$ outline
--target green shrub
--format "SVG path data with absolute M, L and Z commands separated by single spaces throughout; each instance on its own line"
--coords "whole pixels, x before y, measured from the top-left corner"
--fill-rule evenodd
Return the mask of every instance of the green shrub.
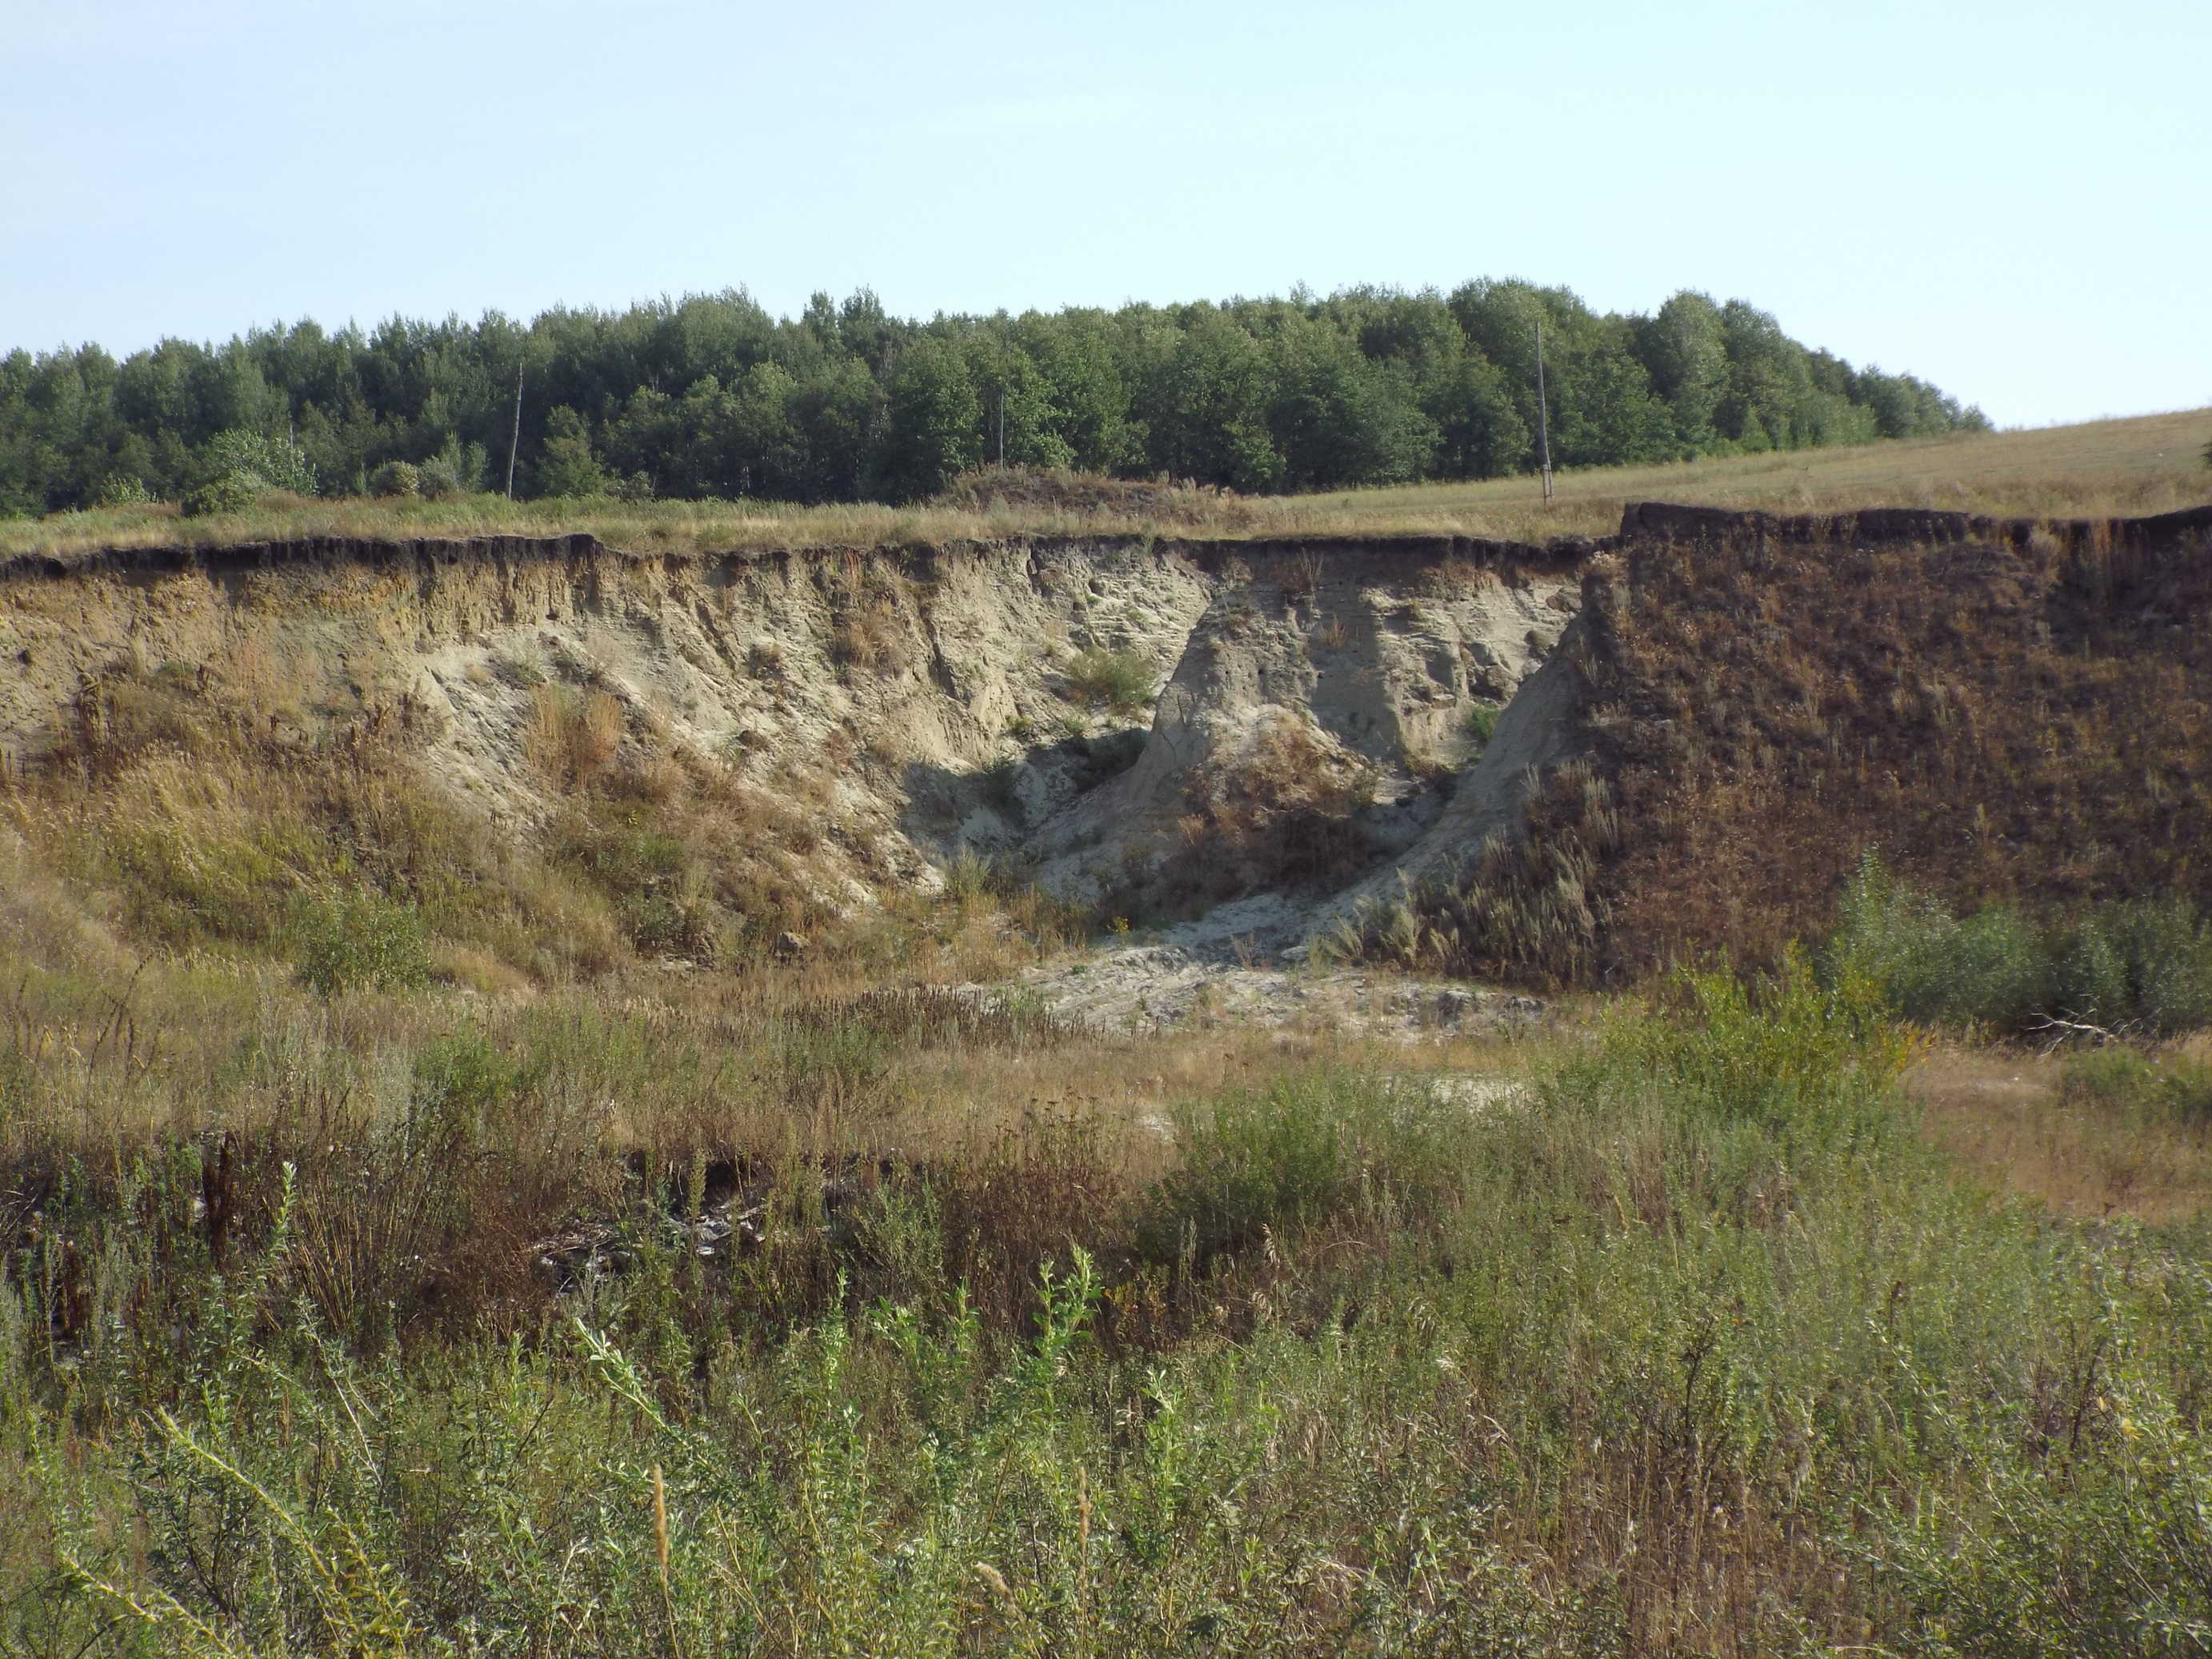
M 1002 756 L 979 773 L 980 791 L 983 799 L 1001 814 L 1018 822 L 1024 813 L 1018 787 L 1026 766 L 1021 756 Z
M 459 471 L 453 462 L 442 455 L 423 461 L 416 470 L 418 492 L 425 498 L 440 501 L 456 499 L 466 493 Z
M 2049 963 L 2041 939 L 2031 924 L 2010 906 L 1989 906 L 1964 921 L 1932 934 L 1924 950 L 1910 963 L 1899 1006 L 1916 1017 L 1958 1023 L 1978 1022 L 2008 1030 L 2021 1024 L 2047 1003 Z
M 1972 1495 L 1930 1491 L 1912 1512 L 1886 1504 L 1880 1541 L 1870 1552 L 1887 1587 L 1899 1595 L 1901 1643 L 1882 1651 L 1984 1656 L 1988 1659 L 2069 1659 L 2076 1655 L 2160 1656 L 2212 1651 L 2212 1445 L 2191 1409 L 2178 1405 L 2135 1320 L 2108 1315 L 2099 1337 L 2114 1348 L 2069 1422 L 2058 1425 L 2047 1460 L 2023 1457 L 2002 1429 L 1931 1397 L 1926 1432 L 1960 1437 L 1988 1474 L 1984 1489 Z
M 1952 1023 L 1979 1022 L 2009 1030 L 2019 1026 L 2048 1005 L 2049 961 L 2041 940 L 2026 920 L 2008 907 L 1991 905 L 1962 923 L 1936 897 L 1895 880 L 1870 850 L 1862 860 L 1840 904 L 1840 923 L 1823 957 L 1830 979 L 1858 975 L 1880 988 L 1889 1005 L 1911 1018 Z
M 204 483 L 229 478 L 257 494 L 273 489 L 306 496 L 318 493 L 319 483 L 313 465 L 295 443 L 242 428 L 232 428 L 216 434 L 204 447 L 198 460 Z
M 492 1120 L 524 1094 L 526 1079 L 520 1066 L 482 1036 L 472 1034 L 434 1038 L 416 1054 L 409 1103 L 409 1133 L 418 1145 L 474 1145 L 481 1140 Z
M 2124 902 L 2104 905 L 2057 941 L 2055 1005 L 2063 1017 L 2112 1030 L 2128 1028 L 2168 1033 L 2199 1028 L 2212 1022 L 2212 940 L 2186 900 Z
M 259 479 L 245 476 L 225 474 L 186 492 L 180 505 L 186 517 L 204 517 L 247 511 L 267 490 Z
M 100 485 L 94 497 L 96 506 L 111 508 L 148 504 L 154 500 L 152 494 L 143 482 L 136 477 L 117 474 L 109 476 Z
M 955 903 L 978 903 L 996 902 L 1009 895 L 1015 886 L 1008 869 L 988 854 L 980 854 L 972 847 L 962 846 L 943 868 L 944 897 Z
M 466 453 L 450 444 L 445 452 L 416 464 L 398 459 L 383 463 L 368 476 L 368 486 L 371 495 L 387 499 L 422 498 L 436 501 L 458 499 L 468 493 L 482 469 L 477 447 L 471 446 Z
M 1149 707 L 1154 696 L 1154 678 L 1149 665 L 1133 652 L 1115 652 L 1092 646 L 1071 660 L 1064 674 L 1068 697 L 1087 707 L 1104 706 L 1118 714 L 1132 714 Z
M 676 957 L 706 963 L 715 961 L 721 951 L 719 917 L 714 907 L 702 897 L 675 891 L 653 891 L 643 894 L 622 908 L 633 949 L 643 955 Z
M 1483 702 L 1477 702 L 1470 705 L 1462 717 L 1461 728 L 1473 751 L 1476 756 L 1487 747 L 1494 735 L 1501 711 L 1497 705 Z
M 678 838 L 668 833 L 645 807 L 631 805 L 606 810 L 599 817 L 578 813 L 559 826 L 556 843 L 562 856 L 609 899 L 622 919 L 634 950 L 648 956 L 674 956 L 704 962 L 714 960 L 721 950 L 720 913 L 705 890 L 707 873 Z
M 429 965 L 419 916 L 413 905 L 396 903 L 374 892 L 360 891 L 310 903 L 296 928 L 296 967 L 304 984 L 325 997 L 350 989 L 404 990 L 427 983 Z
M 1979 1023 L 2002 1030 L 2026 1030 L 2055 1019 L 2109 1030 L 2173 1033 L 2212 1024 L 2212 937 L 2186 900 L 2117 902 L 2100 906 L 2077 924 L 2044 931 L 2008 906 L 1991 905 L 1961 921 L 1939 899 L 1895 879 L 1872 851 L 1866 854 L 1842 897 L 1838 929 L 1822 954 L 1823 969 L 1832 981 L 1850 974 L 1879 985 L 1889 1005 L 1911 1018 L 1954 1024 Z
M 370 492 L 376 496 L 385 498 L 403 498 L 414 496 L 421 493 L 421 474 L 414 465 L 405 461 L 394 459 L 382 464 L 369 475 L 368 483 Z
M 319 492 L 315 469 L 295 443 L 234 428 L 217 434 L 199 452 L 193 469 L 199 481 L 183 496 L 183 508 L 187 516 L 204 516 L 246 510 L 263 495 L 275 489 L 307 496 Z
M 1824 989 L 1800 954 L 1792 951 L 1778 978 L 1752 987 L 1730 974 L 1678 973 L 1665 994 L 1676 1011 L 1673 1018 L 1629 1017 L 1608 1027 L 1598 1052 L 1585 1063 L 1567 1067 L 1566 1087 L 1590 1099 L 1601 1099 L 1623 1074 L 1661 1080 L 1677 1107 L 1692 1116 L 1725 1125 L 1753 1124 L 1793 1144 L 1837 1143 L 1887 1127 L 1893 1115 L 1893 1086 L 1908 1056 L 1907 1044 L 1886 1017 L 1880 985 L 1853 972 Z

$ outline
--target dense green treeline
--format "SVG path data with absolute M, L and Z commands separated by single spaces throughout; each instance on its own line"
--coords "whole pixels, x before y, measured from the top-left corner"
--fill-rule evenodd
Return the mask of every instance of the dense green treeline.
M 1561 466 L 1647 462 L 1708 453 L 1859 442 L 1986 425 L 1982 416 L 1919 380 L 1852 366 L 1790 339 L 1767 313 L 1684 291 L 1649 315 L 1597 314 L 1568 289 L 1482 280 L 1444 295 L 1358 289 L 1328 296 L 913 320 L 891 317 L 865 291 L 838 305 L 818 295 L 798 319 L 775 319 L 740 291 L 635 306 L 621 313 L 559 308 L 524 325 L 500 315 L 327 332 L 312 322 L 252 332 L 217 348 L 172 339 L 119 362 L 97 346 L 0 358 L 0 515 L 31 514 L 149 497 L 218 508 L 265 487 L 326 495 L 502 489 L 513 444 L 518 493 L 825 500 L 924 496 L 987 459 L 1131 476 L 1170 475 L 1254 492 L 1500 475 L 1536 465 L 1535 328 L 1543 323 L 1552 455 Z M 518 372 L 522 384 L 520 442 L 513 440 Z

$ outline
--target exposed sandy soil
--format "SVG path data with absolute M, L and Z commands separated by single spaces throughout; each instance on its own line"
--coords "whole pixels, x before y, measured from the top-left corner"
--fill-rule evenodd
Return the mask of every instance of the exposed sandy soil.
M 1093 1030 L 1150 1032 L 1242 1025 L 1413 1043 L 1435 1043 L 1487 1033 L 1516 1034 L 1531 1030 L 1547 1017 L 1540 999 L 1449 981 L 1347 969 L 1249 966 L 1173 944 L 1158 942 L 1103 951 L 1091 959 L 1034 971 L 1019 983 L 1063 1018 Z
M 1449 542 L 1235 551 L 1121 538 L 1056 544 L 985 544 L 898 555 L 625 556 L 589 541 L 313 544 L 121 561 L 61 575 L 21 568 L 0 583 L 0 763 L 35 770 L 91 743 L 100 686 L 149 684 L 223 701 L 293 753 L 313 757 L 368 733 L 404 732 L 425 777 L 500 838 L 537 836 L 562 808 L 562 791 L 537 752 L 558 708 L 582 708 L 605 728 L 604 763 L 649 780 L 655 768 L 707 757 L 803 829 L 790 848 L 765 849 L 825 912 L 859 912 L 896 893 L 934 891 L 963 854 L 995 860 L 1079 904 L 1126 889 L 1131 915 L 1193 915 L 1222 899 L 1286 885 L 1273 854 L 1316 826 L 1269 817 L 1317 770 L 1345 781 L 1329 823 L 1356 857 L 1305 882 L 1262 948 L 1294 944 L 1314 903 L 1434 828 L 1468 758 L 1468 714 L 1505 703 L 1557 643 L 1579 602 L 1574 555 L 1465 553 Z M 1119 710 L 1087 705 L 1069 671 L 1086 653 L 1109 655 L 1151 687 L 1152 697 Z M 1192 835 L 1193 817 L 1223 779 L 1258 782 L 1233 802 L 1244 841 Z M 1254 757 L 1290 757 L 1270 773 Z

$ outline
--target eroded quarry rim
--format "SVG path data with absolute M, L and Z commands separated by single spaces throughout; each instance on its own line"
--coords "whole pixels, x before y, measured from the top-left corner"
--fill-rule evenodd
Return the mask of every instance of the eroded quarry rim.
M 1452 535 L 1019 536 L 866 548 L 628 552 L 585 534 L 371 540 L 331 537 L 98 550 L 70 559 L 21 556 L 0 565 L 0 736 L 20 766 L 58 752 L 88 689 L 122 665 L 234 664 L 242 636 L 267 637 L 306 678 L 302 738 L 385 717 L 393 702 L 423 722 L 425 765 L 500 834 L 525 835 L 556 807 L 527 763 L 532 678 L 588 689 L 620 706 L 623 746 L 713 755 L 833 830 L 820 849 L 785 863 L 828 909 L 867 905 L 888 884 L 930 888 L 963 855 L 1010 860 L 1101 917 L 1152 908 L 1146 951 L 1165 981 L 1297 963 L 1396 888 L 1465 866 L 1494 841 L 1520 834 L 1531 791 L 1587 749 L 1573 651 L 1580 615 L 1620 556 L 1673 544 L 1851 548 L 1990 546 L 2075 561 L 2185 549 L 2212 532 L 2212 507 L 2132 519 L 1995 518 L 1916 507 L 1799 514 L 1632 502 L 1615 535 L 1530 543 Z M 1141 711 L 1073 708 L 1064 665 L 1080 651 L 1127 655 L 1157 686 Z M 1463 735 L 1470 710 L 1495 713 L 1480 744 Z

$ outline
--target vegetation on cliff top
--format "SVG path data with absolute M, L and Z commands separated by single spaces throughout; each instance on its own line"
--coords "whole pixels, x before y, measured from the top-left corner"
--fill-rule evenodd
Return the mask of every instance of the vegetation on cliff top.
M 909 501 L 987 460 L 1127 476 L 1163 475 L 1255 493 L 1506 475 L 1538 464 L 1534 334 L 1543 325 L 1551 455 L 1566 467 L 1864 442 L 1986 426 L 1980 415 L 1915 378 L 1859 368 L 1789 338 L 1769 313 L 1684 291 L 1649 315 L 1596 314 L 1568 289 L 1482 280 L 1443 295 L 1358 288 L 1333 295 L 913 320 L 890 317 L 868 293 L 777 319 L 740 292 L 636 306 L 622 313 L 555 309 L 525 325 L 501 316 L 326 331 L 312 322 L 255 331 L 216 348 L 171 339 L 118 362 L 98 346 L 0 358 L 0 517 L 165 498 L 219 512 L 257 488 L 312 494 L 459 495 L 504 484 L 511 453 L 524 496 Z
M 2212 413 L 2194 411 L 2025 431 L 1957 434 L 1860 446 L 1699 459 L 1657 465 L 1593 467 L 1560 474 L 1557 501 L 1546 504 L 1529 478 L 1434 482 L 1275 497 L 1034 469 L 986 469 L 961 477 L 944 494 L 924 503 L 626 501 L 612 495 L 508 501 L 497 495 L 321 498 L 270 492 L 234 512 L 185 518 L 174 503 L 138 502 L 0 522 L 0 555 L 66 556 L 102 547 L 227 544 L 303 537 L 398 538 L 591 533 L 611 546 L 645 552 L 887 547 L 1030 536 L 1144 535 L 1220 538 L 1459 535 L 1540 542 L 1551 536 L 1612 534 L 1627 501 L 1657 500 L 1792 512 L 1853 510 L 1872 505 L 1917 506 L 2014 517 L 2130 516 L 2164 512 L 2212 501 L 2212 472 L 2195 462 Z

